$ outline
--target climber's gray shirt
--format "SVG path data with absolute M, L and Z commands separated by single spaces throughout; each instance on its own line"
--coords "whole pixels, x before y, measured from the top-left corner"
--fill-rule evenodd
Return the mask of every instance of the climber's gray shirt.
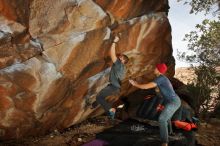
M 125 71 L 125 66 L 118 58 L 115 63 L 114 62 L 111 68 L 110 74 L 109 81 L 112 85 L 119 88 L 121 87 L 121 83 L 120 82 L 124 79 L 126 70 Z

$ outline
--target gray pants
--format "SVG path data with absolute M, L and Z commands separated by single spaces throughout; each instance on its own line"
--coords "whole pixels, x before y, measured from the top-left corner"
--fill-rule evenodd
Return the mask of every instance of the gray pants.
M 173 115 L 177 110 L 180 107 L 181 103 L 181 102 L 178 96 L 177 97 L 173 99 L 173 101 L 166 104 L 164 109 L 161 113 L 159 117 L 159 122 L 160 132 L 160 136 L 163 143 L 168 143 L 168 125 L 169 119 L 170 121 Z
M 107 102 L 105 98 L 112 95 L 116 95 L 119 94 L 120 90 L 121 89 L 110 84 L 109 85 L 102 89 L 98 94 L 96 98 L 96 102 L 100 104 L 104 109 L 107 114 L 111 108 L 112 105 L 111 104 Z

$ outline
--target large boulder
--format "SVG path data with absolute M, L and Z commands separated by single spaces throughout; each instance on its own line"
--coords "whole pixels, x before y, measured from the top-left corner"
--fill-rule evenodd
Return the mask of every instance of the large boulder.
M 172 76 L 174 71 L 174 63 L 172 55 L 171 34 L 171 28 L 167 17 L 168 7 L 168 0 L 162 0 L 158 1 L 152 0 L 141 1 L 131 0 L 122 2 L 121 0 L 93 0 L 33 0 L 29 1 L 21 0 L 0 0 L 0 90 L 0 139 L 6 139 L 19 138 L 23 137 L 41 135 L 49 132 L 55 129 L 63 129 L 80 122 L 90 117 L 103 113 L 101 109 L 94 111 L 85 106 L 86 99 L 94 99 L 97 93 L 107 84 L 111 61 L 108 54 L 113 38 L 113 34 L 119 33 L 120 39 L 116 49 L 118 53 L 124 53 L 128 55 L 130 59 L 125 80 L 123 82 L 121 95 L 126 95 L 136 90 L 127 83 L 128 78 L 135 78 L 140 81 L 147 81 L 152 80 L 153 76 L 152 71 L 155 64 L 161 62 L 167 62 L 170 66 L 168 75 Z M 116 101 L 119 97 L 112 97 L 111 100 Z

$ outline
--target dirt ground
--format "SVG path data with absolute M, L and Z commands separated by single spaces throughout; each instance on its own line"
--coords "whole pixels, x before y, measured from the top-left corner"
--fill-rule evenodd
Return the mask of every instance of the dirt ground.
M 208 123 L 204 122 L 201 123 L 199 127 L 198 131 L 196 135 L 196 137 L 198 144 L 206 146 L 220 146 L 220 120 L 218 119 L 211 119 Z
M 82 123 L 71 127 L 63 131 L 60 131 L 56 130 L 52 133 L 48 135 L 40 137 L 36 137 L 18 140 L 7 141 L 0 144 L 0 146 L 79 146 L 95 138 L 96 134 L 101 132 L 106 129 L 111 128 L 114 124 L 109 122 L 109 121 L 106 117 L 102 116 L 100 116 L 100 117 L 92 119 L 87 120 L 83 122 Z
M 79 146 L 84 144 L 96 138 L 97 133 L 102 133 L 107 129 L 112 129 L 122 121 L 118 121 L 120 120 L 113 122 L 108 120 L 108 118 L 104 116 L 99 117 L 87 120 L 79 124 L 62 131 L 55 130 L 54 132 L 48 135 L 40 137 L 35 137 L 24 139 L 7 141 L 0 144 L 0 146 Z M 198 145 L 203 146 L 220 146 L 220 121 L 218 120 L 212 120 L 209 124 L 202 122 L 199 127 L 199 129 L 196 134 L 196 137 Z M 113 131 L 115 132 L 119 132 L 119 135 L 124 132 L 116 130 Z M 125 136 L 128 132 L 124 131 Z M 113 133 L 112 131 L 109 133 Z

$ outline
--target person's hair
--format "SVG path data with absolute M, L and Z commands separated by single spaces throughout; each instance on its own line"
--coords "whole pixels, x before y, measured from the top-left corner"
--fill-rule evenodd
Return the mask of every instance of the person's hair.
M 122 54 L 121 56 L 124 58 L 125 62 L 126 65 L 129 61 L 129 59 L 127 55 Z

